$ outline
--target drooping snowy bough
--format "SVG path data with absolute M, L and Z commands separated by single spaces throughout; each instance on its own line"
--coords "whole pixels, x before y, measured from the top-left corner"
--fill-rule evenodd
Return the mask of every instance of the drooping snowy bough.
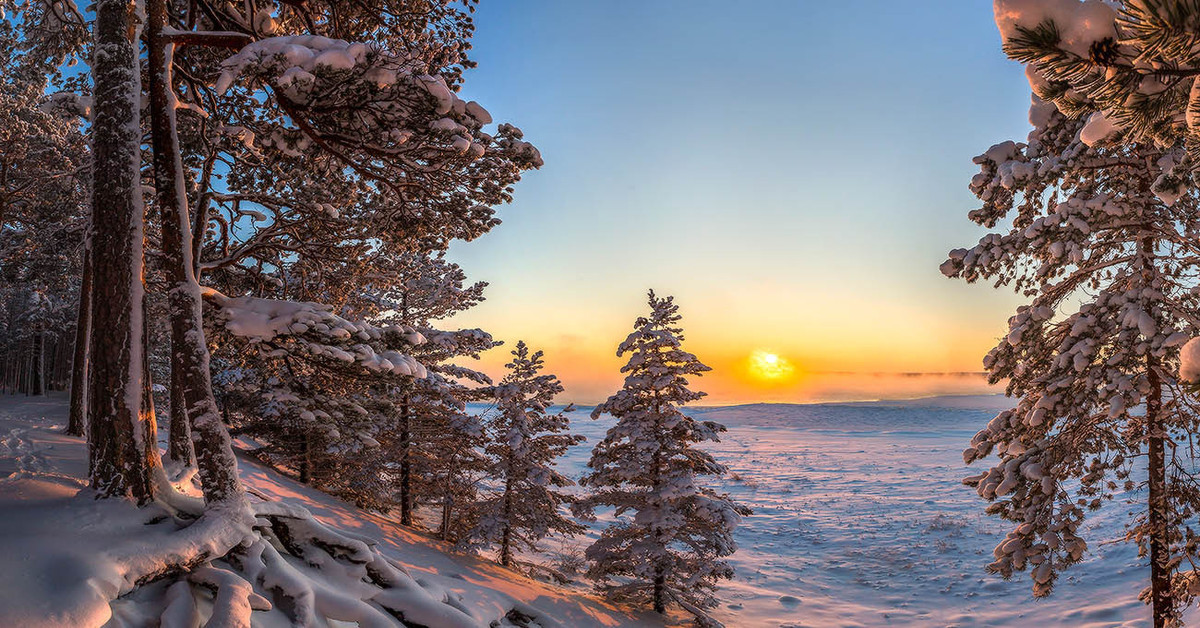
M 100 0 L 89 15 L 70 2 L 1 3 L 5 11 L 16 10 L 30 56 L 60 64 L 83 49 L 90 28 L 95 36 L 91 98 L 82 93 L 55 95 L 52 105 L 93 116 L 93 254 L 87 261 L 95 286 L 81 301 L 90 321 L 89 351 L 77 365 L 87 364 L 92 483 L 101 495 L 135 500 L 156 525 L 178 528 L 154 547 L 134 544 L 120 571 L 123 584 L 104 591 L 108 596 L 173 578 L 171 606 L 187 616 L 188 592 L 215 591 L 212 622 L 242 626 L 251 610 L 272 602 L 299 625 L 321 617 L 390 626 L 399 620 L 449 625 L 478 625 L 441 599 L 422 611 L 429 598 L 360 547 L 343 543 L 299 511 L 248 505 L 213 386 L 202 285 L 219 307 L 207 317 L 230 335 L 242 330 L 259 349 L 274 342 L 280 361 L 299 356 L 315 368 L 372 373 L 379 382 L 422 375 L 422 368 L 402 347 L 417 344 L 419 333 L 354 324 L 320 303 L 363 284 L 383 244 L 441 248 L 454 238 L 476 238 L 496 224 L 493 206 L 507 202 L 522 171 L 541 166 L 540 156 L 515 127 L 500 125 L 491 135 L 482 128 L 492 121 L 483 107 L 456 98 L 471 34 L 470 1 L 458 7 L 435 1 L 295 2 L 134 2 Z M 149 363 L 144 247 L 157 248 L 170 303 L 173 420 L 170 456 L 187 465 L 193 447 L 204 502 L 184 499 L 164 479 L 156 443 Z M 349 570 L 369 588 L 347 596 L 323 590 L 322 577 L 295 578 L 296 560 L 314 569 Z M 284 40 L 313 52 L 310 77 L 273 75 L 282 57 L 270 51 Z M 346 390 L 331 389 L 327 399 L 354 415 L 367 412 Z M 156 194 L 144 196 L 143 172 L 152 174 Z M 86 81 L 62 80 L 65 89 L 86 88 Z M 148 130 L 153 160 L 140 149 Z M 142 27 L 149 54 L 141 68 Z M 371 447 L 370 434 L 354 434 L 360 443 Z
M 995 19 L 1008 56 L 1025 64 L 1032 91 L 1069 116 L 1087 120 L 1083 133 L 1084 139 L 1116 133 L 1124 142 L 1183 148 L 1185 152 L 1160 170 L 1169 189 L 1187 180 L 1194 185 L 1200 154 L 1200 63 L 1195 54 L 1196 41 L 1200 39 L 1200 4 L 1165 0 L 995 0 Z

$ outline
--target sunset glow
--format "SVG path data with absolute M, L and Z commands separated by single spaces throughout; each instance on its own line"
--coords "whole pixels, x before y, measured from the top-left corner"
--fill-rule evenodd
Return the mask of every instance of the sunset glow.
M 791 377 L 795 371 L 793 365 L 786 359 L 774 353 L 762 350 L 756 350 L 749 356 L 749 365 L 753 375 L 767 381 L 780 381 Z
M 837 5 L 815 5 L 800 13 L 792 3 L 774 2 L 773 18 L 748 31 L 728 30 L 725 4 L 702 3 L 676 14 L 648 3 L 556 3 L 482 4 L 473 50 L 485 63 L 473 73 L 463 98 L 486 98 L 496 119 L 519 119 L 546 158 L 546 168 L 520 182 L 514 202 L 499 212 L 504 225 L 482 239 L 453 245 L 450 256 L 475 280 L 489 281 L 485 302 L 454 319 L 453 324 L 487 330 L 511 345 L 521 339 L 546 352 L 546 362 L 565 382 L 560 402 L 596 403 L 615 391 L 624 379 L 615 350 L 642 309 L 646 289 L 677 297 L 687 335 L 683 346 L 714 369 L 697 380 L 711 404 L 878 396 L 883 386 L 915 397 L 931 382 L 958 382 L 962 378 L 900 377 L 882 386 L 877 373 L 978 373 L 1020 298 L 987 285 L 949 281 L 937 271 L 948 250 L 982 235 L 968 221 L 956 219 L 976 202 L 965 184 L 979 169 L 969 158 L 998 140 L 1027 134 L 1028 85 L 1020 67 L 998 58 L 992 15 L 971 3 L 928 3 L 845 16 Z M 940 58 L 942 80 L 958 85 L 953 103 L 925 85 L 929 51 L 910 48 L 908 35 L 929 19 L 958 25 L 937 43 L 955 53 Z M 877 42 L 889 55 L 853 57 L 834 75 L 809 61 L 849 40 Z M 697 90 L 714 75 L 736 76 L 743 89 Z M 484 370 L 501 377 L 507 348 L 483 354 Z M 687 33 L 671 43 L 679 64 L 660 57 L 661 33 Z M 912 86 L 901 98 L 881 99 L 872 94 L 880 86 Z M 678 124 L 704 124 L 733 119 L 704 134 L 681 133 Z M 734 39 L 717 55 L 712 46 L 714 32 Z M 604 112 L 592 124 L 577 125 L 580 111 Z M 871 154 L 870 172 L 844 166 Z M 814 84 L 832 88 L 828 97 L 812 98 Z M 765 112 L 790 111 L 787 126 Z M 777 356 L 777 362 L 755 358 L 760 352 Z M 540 15 L 537 23 L 522 18 L 532 10 Z M 614 47 L 613 32 L 626 33 Z

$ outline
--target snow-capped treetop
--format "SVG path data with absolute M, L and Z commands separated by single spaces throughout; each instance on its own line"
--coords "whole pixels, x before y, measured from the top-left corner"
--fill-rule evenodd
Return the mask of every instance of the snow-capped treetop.
M 702 398 L 706 393 L 690 390 L 688 378 L 711 370 L 692 354 L 682 349 L 683 333 L 678 324 L 681 318 L 671 296 L 658 298 L 651 289 L 648 299 L 653 312 L 647 317 L 639 317 L 634 324 L 635 329 L 618 347 L 617 356 L 631 355 L 620 371 L 626 375 L 624 388 L 593 410 L 591 417 L 595 418 L 606 412 L 618 416 L 623 412 L 642 404 L 649 398 L 660 400 L 666 405 L 687 403 Z

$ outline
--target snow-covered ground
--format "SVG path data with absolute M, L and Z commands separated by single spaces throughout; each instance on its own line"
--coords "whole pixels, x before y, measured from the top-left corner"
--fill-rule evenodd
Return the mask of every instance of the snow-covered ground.
M 1065 575 L 1051 599 L 1032 600 L 1024 574 L 1007 583 L 983 571 L 1004 524 L 981 514 L 983 503 L 959 479 L 968 474 L 959 455 L 971 435 L 1005 403 L 998 397 L 953 397 L 913 401 L 807 405 L 757 405 L 692 410 L 697 415 L 727 424 L 729 431 L 714 452 L 734 472 L 721 486 L 755 510 L 736 533 L 741 549 L 733 558 L 738 578 L 723 587 L 718 617 L 733 627 L 868 626 L 1143 626 L 1150 617 L 1136 596 L 1147 576 L 1132 547 L 1114 541 L 1122 537 L 1123 503 L 1113 503 L 1091 520 L 1091 557 Z M 35 573 L 20 561 L 37 549 L 70 542 L 53 528 L 31 533 L 26 514 L 62 506 L 79 489 L 84 469 L 82 442 L 57 433 L 64 421 L 64 400 L 0 397 L 0 617 L 12 618 L 17 603 L 29 614 L 38 611 L 38 593 L 71 580 L 60 572 Z M 440 545 L 243 460 L 243 475 L 258 497 L 298 502 L 338 529 L 378 540 L 384 551 L 407 566 L 423 586 L 460 596 L 478 617 L 500 616 L 517 601 L 541 610 L 564 626 L 650 626 L 654 621 L 612 607 L 582 593 L 521 578 L 485 561 L 447 553 Z M 609 424 L 607 417 L 592 422 L 583 408 L 573 416 L 573 425 L 595 443 Z M 120 625 L 140 625 L 138 599 L 113 605 Z M 587 461 L 588 444 L 572 449 L 563 467 L 576 476 Z M 63 531 L 83 527 L 88 521 L 58 521 Z M 52 599 L 40 601 L 51 611 Z
M 0 396 L 0 627 L 64 626 L 95 626 L 106 621 L 93 602 L 107 584 L 102 578 L 82 579 L 80 573 L 104 573 L 114 554 L 163 540 L 161 526 L 139 526 L 146 515 L 124 504 L 71 497 L 83 486 L 87 457 L 81 440 L 59 434 L 65 424 L 66 398 L 36 398 Z M 648 616 L 614 607 L 581 592 L 536 582 L 481 559 L 449 553 L 441 543 L 406 530 L 384 518 L 364 512 L 244 459 L 240 461 L 243 480 L 255 499 L 279 500 L 303 506 L 321 520 L 343 533 L 374 540 L 382 552 L 405 566 L 420 585 L 439 599 L 450 598 L 480 620 L 479 626 L 512 626 L 501 620 L 509 610 L 526 605 L 549 619 L 544 626 L 580 627 L 655 626 Z M 146 615 L 148 609 L 161 613 L 161 589 L 125 597 L 112 605 L 112 628 L 157 626 L 158 617 Z M 287 626 L 282 616 L 272 611 L 255 613 L 255 626 Z

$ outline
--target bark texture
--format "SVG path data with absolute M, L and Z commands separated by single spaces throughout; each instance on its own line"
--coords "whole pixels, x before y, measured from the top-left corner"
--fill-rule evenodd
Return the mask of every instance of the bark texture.
M 93 288 L 89 341 L 88 402 L 90 423 L 89 456 L 91 486 L 105 497 L 131 497 L 141 503 L 154 498 L 151 471 L 155 465 L 154 416 L 143 411 L 143 207 L 140 184 L 140 72 L 138 60 L 135 4 L 126 0 L 99 0 L 95 5 L 96 18 L 93 69 L 94 86 L 92 219 L 91 225 Z

